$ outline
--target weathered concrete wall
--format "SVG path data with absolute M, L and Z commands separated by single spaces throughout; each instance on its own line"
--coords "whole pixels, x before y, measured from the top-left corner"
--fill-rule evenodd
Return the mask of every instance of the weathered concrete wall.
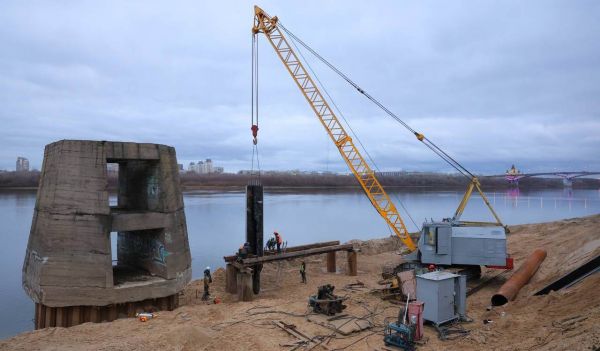
M 62 140 L 46 146 L 36 204 L 23 269 L 23 288 L 35 302 L 51 307 L 80 306 L 86 305 L 97 306 L 170 296 L 180 291 L 191 279 L 191 260 L 182 195 L 179 186 L 179 178 L 175 150 L 165 145 L 90 141 Z M 107 162 L 119 164 L 119 180 L 118 207 L 109 207 L 107 186 Z M 113 269 L 110 239 L 110 232 L 118 232 L 118 266 L 136 273 L 126 277 L 116 276 L 121 270 Z

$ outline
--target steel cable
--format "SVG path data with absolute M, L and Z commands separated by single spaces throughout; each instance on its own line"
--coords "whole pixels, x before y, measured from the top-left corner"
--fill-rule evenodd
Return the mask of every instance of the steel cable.
M 336 67 L 320 55 L 313 49 L 285 27 L 281 22 L 278 22 L 278 26 L 288 34 L 292 39 L 296 41 L 305 48 L 324 64 L 332 70 L 353 87 L 360 93 L 369 99 L 373 103 L 385 112 L 412 133 L 417 136 L 421 135 L 395 114 L 380 102 L 362 88 Z M 474 177 L 474 175 L 458 162 L 425 136 L 421 141 L 424 144 L 447 163 L 464 176 L 470 179 Z
M 321 89 L 322 89 L 337 112 L 340 115 L 353 136 L 361 147 L 367 156 L 367 157 L 377 172 L 381 173 L 379 168 L 366 148 L 338 106 L 324 85 L 321 81 L 318 75 L 312 68 L 312 67 L 300 49 L 295 42 L 295 36 L 291 36 L 292 38 L 291 42 L 293 46 L 294 46 L 313 76 L 314 76 Z M 400 205 L 403 208 L 404 212 L 409 218 L 418 231 L 419 228 L 402 201 L 394 194 L 395 199 Z M 389 225 L 388 228 L 389 231 Z

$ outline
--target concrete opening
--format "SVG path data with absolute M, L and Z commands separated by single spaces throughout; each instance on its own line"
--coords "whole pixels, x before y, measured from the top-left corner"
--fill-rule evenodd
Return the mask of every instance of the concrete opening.
M 155 277 L 166 278 L 166 258 L 169 254 L 161 239 L 164 235 L 164 228 L 153 228 L 143 230 L 119 231 L 117 235 L 116 246 L 113 250 L 113 269 L 113 282 L 115 286 L 131 282 L 146 281 Z M 159 206 L 160 189 L 158 176 L 159 166 L 158 160 L 120 160 L 116 168 L 117 184 L 117 203 L 113 211 L 125 213 L 141 213 L 158 210 Z
M 152 160 L 127 160 L 118 162 L 118 175 L 117 192 L 118 196 L 117 209 L 123 211 L 152 211 L 157 209 L 159 205 L 160 190 L 158 173 L 159 167 L 158 161 Z
M 111 257 L 112 265 L 113 267 L 118 264 L 117 263 L 117 239 L 118 233 L 116 232 L 111 232 L 110 235 L 111 253 Z
M 110 189 L 116 189 L 118 186 L 119 164 L 115 162 L 111 163 L 107 163 L 107 182 Z M 109 195 L 109 207 L 114 208 L 118 207 L 118 198 L 114 192 L 110 190 Z M 114 249 L 113 252 L 117 252 Z
M 166 259 L 169 254 L 163 243 L 164 229 L 151 229 L 147 230 L 143 230 L 123 232 L 118 232 L 117 243 L 117 262 L 113 266 L 113 275 L 114 285 L 118 285 L 129 282 L 134 282 L 145 281 L 154 277 L 163 278 L 167 278 Z

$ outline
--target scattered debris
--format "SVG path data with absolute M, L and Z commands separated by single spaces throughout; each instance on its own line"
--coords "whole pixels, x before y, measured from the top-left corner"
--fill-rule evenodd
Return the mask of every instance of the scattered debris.
M 314 337 L 307 333 L 302 331 L 298 330 L 296 326 L 292 324 L 288 324 L 282 321 L 273 321 L 272 324 L 280 328 L 290 335 L 298 339 L 298 342 L 291 344 L 280 344 L 280 346 L 295 346 L 290 350 L 295 350 L 302 346 L 307 347 L 307 350 L 311 350 L 318 346 L 319 346 L 326 350 L 331 350 L 323 342 L 326 338 Z
M 450 340 L 454 340 L 465 336 L 469 334 L 470 330 L 465 329 L 460 323 L 459 321 L 455 321 L 451 323 L 443 326 L 433 324 L 438 332 L 438 336 L 441 340 L 445 341 Z
M 355 282 L 357 283 L 351 283 L 344 286 L 343 290 L 353 291 L 362 291 L 365 289 L 367 289 L 366 285 L 363 282 L 359 281 Z
M 143 312 L 141 313 L 136 313 L 136 317 L 138 318 L 140 322 L 145 322 L 149 319 L 155 318 L 157 317 L 157 313 L 151 313 Z
M 372 328 L 372 324 L 369 320 L 348 315 L 331 318 L 327 319 L 324 315 L 311 315 L 307 317 L 307 320 L 311 322 L 327 328 L 335 332 L 345 336 L 355 333 L 360 332 L 364 330 Z

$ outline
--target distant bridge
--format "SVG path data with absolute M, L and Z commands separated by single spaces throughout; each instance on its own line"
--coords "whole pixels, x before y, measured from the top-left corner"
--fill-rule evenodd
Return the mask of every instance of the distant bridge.
M 497 178 L 504 177 L 509 183 L 514 184 L 518 184 L 519 180 L 524 178 L 535 177 L 558 177 L 563 179 L 563 184 L 567 186 L 571 186 L 573 179 L 588 176 L 596 175 L 600 175 L 600 172 L 590 171 L 575 171 L 563 172 L 557 171 L 559 172 L 551 172 L 529 173 L 513 173 L 511 172 L 499 175 L 485 176 L 492 178 Z

